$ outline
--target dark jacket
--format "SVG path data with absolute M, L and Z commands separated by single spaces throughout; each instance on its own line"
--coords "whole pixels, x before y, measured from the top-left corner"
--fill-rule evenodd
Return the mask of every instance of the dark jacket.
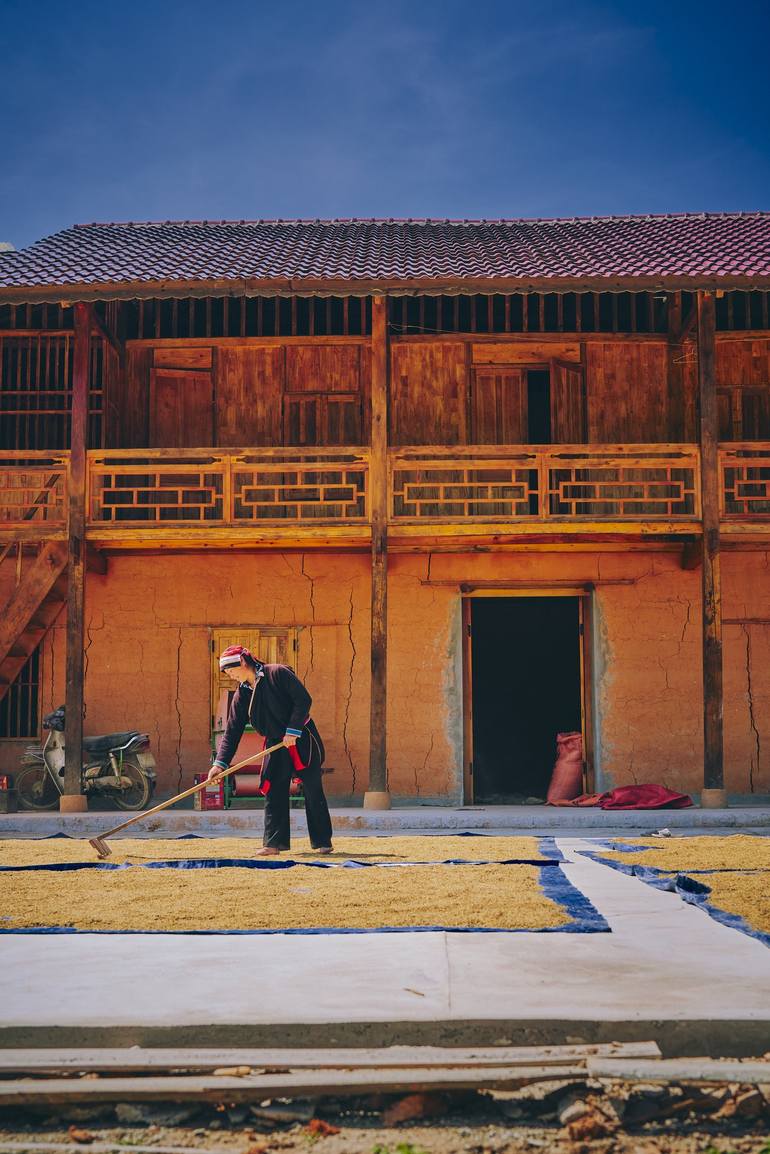
M 289 728 L 302 734 L 309 716 L 312 698 L 302 683 L 288 666 L 276 664 L 265 664 L 262 668 L 263 676 L 258 679 L 255 690 L 246 682 L 241 683 L 234 693 L 224 734 L 214 763 L 223 767 L 229 766 L 240 742 L 246 725 L 250 723 L 255 730 L 266 737 L 268 745 L 280 744 Z

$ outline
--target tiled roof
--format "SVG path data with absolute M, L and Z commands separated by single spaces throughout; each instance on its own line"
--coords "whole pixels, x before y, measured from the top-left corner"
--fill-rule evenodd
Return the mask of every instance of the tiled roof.
M 324 281 L 349 283 L 351 291 L 376 283 L 435 282 L 437 289 L 462 281 L 509 280 L 525 284 L 569 281 L 614 284 L 630 280 L 750 283 L 770 279 L 770 212 L 528 220 L 295 220 L 220 222 L 93 223 L 69 228 L 19 251 L 0 254 L 0 295 L 47 286 L 140 286 L 160 285 L 167 290 L 176 282 L 238 282 L 256 286 L 259 281 L 287 288 L 317 285 Z

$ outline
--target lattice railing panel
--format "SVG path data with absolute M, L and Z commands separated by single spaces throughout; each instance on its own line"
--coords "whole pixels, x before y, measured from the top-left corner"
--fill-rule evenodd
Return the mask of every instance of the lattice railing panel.
M 758 444 L 731 445 L 729 449 L 721 449 L 719 454 L 720 474 L 721 516 L 727 519 L 770 519 L 770 445 Z
M 66 486 L 68 453 L 25 452 L 3 452 L 0 464 L 0 522 L 3 526 L 46 523 L 51 528 L 65 525 L 67 516 L 66 501 Z
M 507 462 L 503 460 L 398 461 L 393 465 L 391 507 L 393 520 L 463 520 L 470 519 L 528 518 L 539 515 L 537 459 L 533 456 Z
M 224 524 L 225 518 L 226 464 L 215 458 L 194 459 L 182 454 L 175 458 L 165 457 L 161 460 L 145 454 L 134 453 L 129 456 L 107 453 L 90 456 L 90 520 L 98 523 L 156 525 L 172 523 Z
M 123 451 L 90 455 L 90 521 L 101 525 L 163 525 L 168 523 L 242 527 L 253 524 L 366 522 L 368 517 L 367 496 L 368 461 L 366 451 L 346 450 L 330 452 L 315 449 L 305 454 L 302 450 L 271 450 L 222 454 L 203 451 L 186 453 Z
M 253 522 L 320 521 L 324 522 L 367 521 L 367 462 L 353 460 L 340 462 L 324 460 L 283 461 L 279 460 L 263 461 L 246 458 L 234 463 L 232 473 L 232 508 L 234 523 Z
M 548 516 L 575 519 L 672 519 L 697 517 L 699 503 L 697 466 L 695 460 L 689 463 L 680 460 L 659 460 L 643 464 L 637 461 L 621 462 L 614 456 L 605 460 L 593 460 L 579 457 L 572 463 L 548 461 L 545 506 Z
M 395 521 L 467 521 L 471 519 L 586 520 L 696 519 L 699 514 L 699 482 L 697 452 L 693 447 L 662 447 L 660 452 L 637 446 L 605 452 L 581 446 L 525 447 L 513 446 L 491 451 L 488 447 L 469 447 L 455 453 L 424 449 L 394 450 L 391 460 L 391 515 Z

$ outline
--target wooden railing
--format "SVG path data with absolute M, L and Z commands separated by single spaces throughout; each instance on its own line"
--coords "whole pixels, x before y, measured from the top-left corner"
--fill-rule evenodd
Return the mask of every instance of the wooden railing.
M 24 450 L 3 450 L 0 456 L 0 528 L 7 529 L 13 527 L 34 529 L 38 527 L 54 530 L 65 527 L 67 517 L 66 492 L 68 452 L 44 452 Z
M 274 449 L 221 452 L 209 450 L 126 450 L 89 453 L 88 520 L 93 526 L 154 527 L 178 525 L 246 527 L 250 525 L 367 522 L 367 451 L 355 448 L 336 449 Z
M 515 520 L 606 521 L 696 521 L 700 516 L 698 450 L 691 445 L 571 446 L 416 448 L 394 450 L 391 455 L 391 517 L 394 522 L 451 522 Z
M 395 533 L 401 525 L 410 534 L 429 524 L 464 525 L 507 522 L 568 524 L 615 522 L 683 526 L 700 521 L 699 454 L 694 445 L 569 446 L 486 446 L 393 448 L 389 452 L 389 518 Z M 365 448 L 245 450 L 132 450 L 88 452 L 88 531 L 107 534 L 122 529 L 205 528 L 313 527 L 357 527 L 359 536 L 369 524 L 369 450 Z M 60 536 L 67 528 L 67 452 L 4 451 L 0 457 L 0 538 Z M 770 521 L 770 442 L 724 444 L 719 451 L 721 518 L 724 525 L 745 533 Z
M 745 520 L 760 521 L 770 519 L 770 445 L 765 443 L 746 443 L 732 443 L 721 448 L 719 456 L 720 474 L 721 517 L 726 521 Z

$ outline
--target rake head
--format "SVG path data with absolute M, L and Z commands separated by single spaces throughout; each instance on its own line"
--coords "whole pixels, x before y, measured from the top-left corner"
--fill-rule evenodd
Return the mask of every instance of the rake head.
M 89 840 L 89 843 L 96 852 L 100 859 L 105 859 L 111 855 L 111 848 L 107 845 L 106 841 L 98 837 Z

